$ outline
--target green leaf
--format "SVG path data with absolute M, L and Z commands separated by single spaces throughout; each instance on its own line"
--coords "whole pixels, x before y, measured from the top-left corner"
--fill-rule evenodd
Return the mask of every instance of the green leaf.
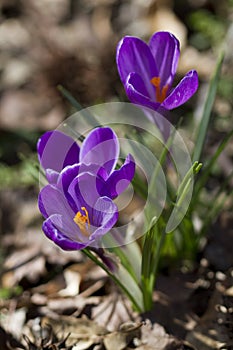
M 112 273 L 107 267 L 96 255 L 92 253 L 90 249 L 86 248 L 85 248 L 81 251 L 96 264 L 104 270 L 109 276 L 122 290 L 127 296 L 132 303 L 135 309 L 139 312 L 140 312 L 144 311 L 142 295 L 142 293 L 139 287 L 135 281 L 126 269 L 120 264 L 117 269 L 116 273 Z
M 208 127 L 210 121 L 210 117 L 215 98 L 220 74 L 223 61 L 224 57 L 224 54 L 222 53 L 219 58 L 213 78 L 211 80 L 210 84 L 206 101 L 204 106 L 204 110 L 202 118 L 197 131 L 197 134 L 195 142 L 195 146 L 192 159 L 194 160 L 192 161 L 198 161 L 200 160 L 203 149 Z
M 88 109 L 83 108 L 79 103 L 71 94 L 71 93 L 62 86 L 60 85 L 58 85 L 58 89 L 62 94 L 70 103 L 75 109 L 84 115 L 86 119 L 90 124 L 90 125 L 95 127 L 95 126 L 99 125 L 100 126 L 98 121 L 97 120 L 88 110 Z M 81 141 L 83 141 L 82 139 Z
M 209 227 L 216 219 L 223 208 L 225 203 L 226 202 L 228 198 L 232 198 L 233 189 L 229 192 L 227 189 L 233 177 L 233 171 L 231 171 L 231 172 L 225 179 L 221 184 L 216 194 L 215 193 L 215 198 L 205 217 L 204 223 L 200 234 L 201 237 L 204 236 L 207 231 Z
M 217 160 L 225 148 L 228 144 L 228 142 L 232 139 L 233 135 L 233 130 L 231 130 L 231 132 L 225 136 L 225 137 L 217 148 L 214 154 L 204 168 L 202 173 L 198 180 L 197 181 L 195 187 L 195 194 L 193 198 L 193 203 L 195 206 L 195 203 L 197 199 L 200 192 L 205 185 L 208 180 L 210 174 Z
M 192 191 L 193 187 L 194 177 L 200 170 L 202 166 L 202 164 L 196 161 L 191 167 L 184 177 L 177 191 L 176 201 L 175 206 L 171 214 L 167 223 L 166 230 L 167 233 L 171 233 L 178 225 L 182 220 L 184 216 L 187 211 L 187 208 L 191 200 Z

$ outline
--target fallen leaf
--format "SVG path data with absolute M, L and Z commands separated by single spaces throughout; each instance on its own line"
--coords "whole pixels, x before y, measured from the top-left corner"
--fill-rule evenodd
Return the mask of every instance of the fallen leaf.
M 106 348 L 106 350 L 114 350 L 112 349 L 122 350 L 126 348 L 131 342 L 134 338 L 139 338 L 140 336 L 140 328 L 142 327 L 142 323 L 128 323 L 121 325 L 121 326 L 119 331 L 108 334 L 104 337 L 103 342 Z
M 20 349 L 24 349 L 23 345 L 10 334 L 7 332 L 0 326 L 0 349 L 5 350 Z
M 107 296 L 102 298 L 100 303 L 92 308 L 92 318 L 99 324 L 106 326 L 109 331 L 116 331 L 122 323 L 134 320 L 135 315 L 132 311 L 130 302 L 118 293 L 114 292 Z

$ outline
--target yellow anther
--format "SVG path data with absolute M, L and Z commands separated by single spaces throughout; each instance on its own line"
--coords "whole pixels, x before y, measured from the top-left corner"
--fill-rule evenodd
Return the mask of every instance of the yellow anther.
M 156 88 L 160 88 L 160 86 L 161 81 L 160 77 L 153 77 L 151 80 L 152 86 L 153 84 Z
M 155 88 L 156 90 L 156 101 L 160 103 L 162 103 L 165 99 L 167 94 L 168 88 L 169 86 L 167 85 L 163 86 L 161 91 L 161 81 L 160 77 L 153 77 L 150 81 Z
M 83 215 L 79 210 L 76 214 L 73 220 L 79 227 L 81 231 L 85 236 L 89 237 L 90 233 L 90 224 L 89 215 L 87 209 L 85 207 L 81 207 L 81 209 L 84 213 Z

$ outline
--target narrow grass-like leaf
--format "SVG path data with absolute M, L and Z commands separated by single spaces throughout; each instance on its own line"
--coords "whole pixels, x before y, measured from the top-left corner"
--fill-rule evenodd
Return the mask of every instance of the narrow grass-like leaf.
M 187 208 L 191 200 L 192 191 L 193 185 L 193 177 L 199 172 L 202 165 L 202 164 L 196 161 L 189 170 L 184 177 L 179 187 L 177 192 L 177 196 L 176 200 L 175 207 L 172 212 L 167 223 L 166 230 L 167 233 L 171 233 L 179 224 L 182 220 L 184 216 L 187 211 Z
M 99 123 L 99 121 L 86 109 L 82 107 L 79 103 L 71 94 L 71 93 L 62 86 L 60 85 L 58 85 L 58 89 L 62 94 L 70 103 L 76 110 L 82 113 L 82 114 L 90 124 L 90 125 L 95 126 L 100 126 Z
M 157 244 L 156 243 L 157 238 L 158 240 L 157 229 L 157 222 L 156 224 L 157 217 L 153 218 L 151 222 L 151 226 L 148 232 L 146 233 L 144 242 L 143 246 L 142 255 L 141 276 L 141 281 L 143 294 L 143 298 L 144 306 L 145 310 L 149 310 L 151 308 L 152 302 L 152 291 L 150 287 L 150 285 L 151 263 L 154 255 L 153 249 L 154 250 Z
M 194 163 L 188 172 L 187 172 L 180 185 L 177 192 L 177 197 L 179 198 L 182 194 L 187 184 L 193 176 L 194 175 L 196 175 L 200 170 L 202 166 L 202 164 L 197 161 L 194 162 Z
M 214 202 L 211 206 L 205 218 L 202 230 L 201 231 L 201 236 L 203 236 L 206 232 L 212 221 L 214 221 L 217 217 L 222 209 L 227 198 L 231 198 L 233 190 L 226 194 L 226 190 L 229 185 L 229 184 L 233 177 L 233 171 L 231 171 L 231 172 L 225 179 L 222 183 L 217 192 L 215 195 L 216 200 Z
M 201 175 L 197 181 L 195 187 L 195 194 L 193 198 L 193 202 L 195 206 L 195 202 L 200 192 L 205 185 L 208 180 L 210 174 L 217 160 L 227 145 L 230 140 L 232 139 L 233 135 L 233 130 L 228 134 L 227 134 L 218 147 L 214 154 L 211 158 L 207 165 L 205 166 Z
M 213 105 L 215 98 L 217 87 L 221 70 L 222 65 L 224 56 L 223 52 L 219 58 L 213 78 L 211 80 L 208 92 L 206 101 L 204 107 L 203 115 L 197 131 L 197 136 L 195 142 L 195 146 L 192 159 L 194 160 L 192 161 L 198 161 L 200 160 L 205 141 L 211 113 Z
M 112 235 L 105 235 L 107 236 L 103 237 L 103 242 L 108 248 L 109 246 L 108 251 L 115 254 L 120 260 L 122 265 L 126 268 L 132 277 L 137 283 L 138 281 L 138 277 L 134 269 L 134 267 L 130 262 L 129 257 L 129 253 L 127 247 L 127 245 L 122 247 L 123 246 L 116 246 L 120 243 L 116 241 Z

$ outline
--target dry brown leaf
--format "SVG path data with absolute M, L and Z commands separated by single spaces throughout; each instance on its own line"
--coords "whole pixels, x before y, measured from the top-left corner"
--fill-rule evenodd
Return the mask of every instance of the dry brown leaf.
M 19 250 L 14 252 L 6 259 L 3 267 L 5 272 L 3 272 L 2 281 L 2 285 L 7 288 L 12 287 L 18 284 L 25 276 L 29 281 L 34 282 L 38 280 L 40 276 L 42 276 L 45 272 L 45 259 L 38 251 L 37 247 L 29 246 L 27 248 Z
M 85 341 L 92 342 L 92 344 L 99 343 L 100 341 L 100 337 L 108 333 L 106 329 L 95 322 L 83 316 L 82 318 L 77 318 L 70 316 L 60 316 L 56 319 L 50 319 L 46 318 L 46 317 L 42 319 L 42 326 L 49 325 L 53 328 L 54 332 L 58 334 L 70 334 L 67 344 L 76 344 L 80 341 Z
M 122 323 L 134 320 L 135 315 L 133 313 L 130 302 L 116 292 L 113 292 L 108 296 L 103 297 L 98 305 L 92 308 L 92 318 L 99 324 L 106 326 L 109 331 L 116 331 Z
M 142 327 L 142 323 L 124 323 L 126 324 L 122 324 L 119 331 L 110 333 L 110 334 L 105 335 L 103 342 L 106 348 L 106 350 L 114 350 L 112 349 L 122 350 L 126 348 L 132 341 L 135 338 L 139 338 L 140 336 L 140 328 Z
M 43 295 L 46 299 L 48 298 L 52 298 L 57 296 L 60 290 L 64 289 L 66 285 L 65 282 L 63 274 L 62 273 L 57 275 L 52 279 L 51 279 L 46 283 L 41 284 L 31 289 L 32 293 L 33 293 L 32 297 L 34 297 L 36 295 Z
M 21 349 L 23 348 L 21 343 L 17 340 L 10 334 L 5 331 L 1 326 L 0 329 L 0 349 L 8 350 L 17 349 Z
M 22 330 L 26 319 L 26 308 L 15 309 L 16 305 L 17 304 L 13 305 L 13 301 L 10 306 L 10 310 L 8 310 L 8 313 L 1 312 L 0 325 L 9 333 L 11 334 L 18 339 L 19 339 L 21 334 L 22 334 Z
M 149 320 L 147 320 L 146 323 L 141 329 L 142 334 L 141 339 L 142 345 L 137 349 L 144 350 L 166 350 L 164 349 L 173 343 L 174 339 L 174 338 L 168 335 L 165 331 L 163 327 L 158 324 L 153 324 L 153 326 Z
M 81 275 L 77 272 L 73 271 L 69 268 L 64 270 L 64 276 L 66 284 L 66 288 L 59 291 L 58 294 L 62 297 L 70 297 L 75 296 L 80 293 L 79 292 L 80 283 L 82 279 Z
M 97 305 L 101 302 L 101 297 L 97 296 L 86 298 L 87 297 L 83 298 L 84 297 L 76 296 L 78 297 L 64 298 L 55 298 L 47 301 L 47 307 L 43 309 L 43 314 L 45 314 L 46 315 L 49 311 L 50 310 L 54 312 L 57 312 L 58 314 L 65 313 L 71 310 L 77 315 L 78 315 L 82 312 L 86 305 Z

